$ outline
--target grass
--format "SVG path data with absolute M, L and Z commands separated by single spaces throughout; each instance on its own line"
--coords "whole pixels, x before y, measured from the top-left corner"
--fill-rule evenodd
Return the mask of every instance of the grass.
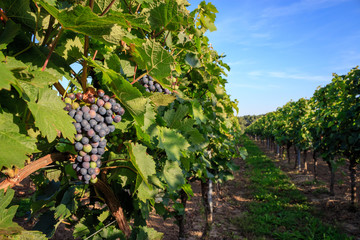
M 274 165 L 272 161 L 250 140 L 245 135 L 242 140 L 248 152 L 248 156 L 246 160 L 247 168 L 247 174 L 251 181 L 251 185 L 249 186 L 252 191 L 254 201 L 249 203 L 247 212 L 240 216 L 232 218 L 231 222 L 241 229 L 242 232 L 246 233 L 254 239 L 320 239 L 351 239 L 335 227 L 325 224 L 318 218 L 313 215 L 311 207 L 307 202 L 305 197 L 282 171 Z

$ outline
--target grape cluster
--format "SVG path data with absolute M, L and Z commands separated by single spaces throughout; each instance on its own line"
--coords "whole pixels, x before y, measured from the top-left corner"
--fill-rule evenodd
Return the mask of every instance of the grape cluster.
M 144 86 L 147 92 L 158 92 L 166 94 L 171 94 L 171 91 L 167 89 L 162 87 L 159 83 L 155 82 L 151 76 L 147 75 L 146 75 L 140 79 L 139 82 L 140 84 Z
M 73 169 L 77 171 L 78 179 L 88 184 L 90 180 L 94 184 L 97 180 L 97 176 L 100 172 L 101 160 L 101 156 L 104 154 L 107 141 L 104 137 L 115 130 L 113 122 L 117 123 L 121 121 L 121 117 L 125 111 L 115 99 L 111 98 L 100 89 L 97 92 L 98 99 L 91 93 L 86 95 L 86 99 L 83 99 L 83 93 L 71 93 L 63 100 L 66 104 L 65 110 L 67 110 L 69 115 L 77 121 L 74 123 L 77 133 L 75 137 L 74 147 L 78 154 L 75 162 L 73 165 Z

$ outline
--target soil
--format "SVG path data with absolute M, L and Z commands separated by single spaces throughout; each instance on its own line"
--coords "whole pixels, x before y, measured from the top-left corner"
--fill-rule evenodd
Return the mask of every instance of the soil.
M 255 142 L 266 155 L 273 159 L 275 164 L 283 171 L 287 174 L 300 191 L 307 197 L 310 204 L 314 206 L 316 212 L 321 213 L 321 217 L 323 221 L 335 226 L 339 226 L 342 230 L 356 239 L 360 239 L 360 211 L 357 204 L 357 211 L 350 211 L 350 183 L 348 167 L 346 163 L 338 168 L 336 172 L 335 196 L 329 196 L 329 170 L 327 164 L 318 158 L 318 182 L 313 181 L 313 171 L 312 153 L 308 153 L 307 157 L 308 161 L 308 172 L 299 172 L 294 169 L 294 161 L 295 157 L 294 150 L 291 148 L 291 162 L 289 165 L 287 160 L 280 160 L 273 151 L 268 150 L 265 145 L 258 141 Z M 235 163 L 241 168 L 234 173 L 234 179 L 223 184 L 215 186 L 213 196 L 214 202 L 213 223 L 210 234 L 209 240 L 242 239 L 254 239 L 255 237 L 248 233 L 242 233 L 236 225 L 235 219 L 245 213 L 247 202 L 252 201 L 251 191 L 247 186 L 251 185 L 245 173 L 246 167 L 244 160 L 240 159 L 234 159 Z M 205 225 L 204 209 L 201 200 L 201 193 L 200 182 L 193 182 L 192 185 L 194 195 L 191 199 L 187 201 L 186 212 L 186 239 L 191 240 L 200 239 Z M 178 239 L 178 228 L 173 218 L 164 220 L 159 216 L 152 212 L 147 226 L 155 228 L 158 231 L 164 233 L 164 240 L 173 240 Z M 24 180 L 16 190 L 16 197 L 30 196 L 34 192 L 34 187 L 29 180 Z M 56 240 L 72 239 L 71 229 L 62 223 L 52 239 Z M 26 221 L 26 218 L 18 218 L 14 220 L 27 229 L 31 229 L 34 223 Z

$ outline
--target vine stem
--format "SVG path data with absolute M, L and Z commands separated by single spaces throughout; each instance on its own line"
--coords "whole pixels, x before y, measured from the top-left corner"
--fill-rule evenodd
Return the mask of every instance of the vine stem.
M 61 28 L 55 38 L 54 42 L 53 42 L 49 53 L 41 70 L 42 71 L 44 71 L 45 70 L 51 56 L 59 39 L 61 35 L 64 30 L 64 28 Z
M 19 170 L 18 174 L 13 178 L 8 178 L 4 180 L 0 183 L 0 189 L 4 189 L 6 191 L 9 187 L 11 188 L 18 184 L 24 179 L 34 172 L 56 161 L 60 161 L 65 159 L 67 155 L 68 154 L 60 153 L 53 153 L 45 156 L 37 160 L 30 163 L 30 164 Z
M 104 195 L 105 202 L 109 208 L 116 220 L 120 229 L 125 235 L 128 239 L 130 237 L 131 231 L 131 230 L 128 223 L 126 219 L 122 208 L 119 201 L 110 186 L 106 183 L 99 179 L 98 180 L 95 184 L 94 184 L 97 189 L 101 191 Z

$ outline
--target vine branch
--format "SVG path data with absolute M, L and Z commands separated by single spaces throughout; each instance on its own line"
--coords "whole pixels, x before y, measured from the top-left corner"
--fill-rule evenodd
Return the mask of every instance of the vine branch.
M 45 62 L 41 70 L 42 71 L 44 71 L 45 70 L 51 56 L 59 39 L 61 35 L 64 30 L 65 29 L 61 28 L 55 38 L 52 44 L 50 45 L 52 45 L 46 60 L 45 61 Z
M 0 189 L 4 189 L 6 191 L 9 187 L 11 188 L 18 184 L 24 179 L 36 171 L 56 161 L 60 161 L 66 158 L 68 154 L 60 153 L 53 153 L 45 156 L 37 160 L 30 163 L 30 164 L 19 170 L 18 174 L 13 178 L 7 178 L 1 182 L 0 183 Z

